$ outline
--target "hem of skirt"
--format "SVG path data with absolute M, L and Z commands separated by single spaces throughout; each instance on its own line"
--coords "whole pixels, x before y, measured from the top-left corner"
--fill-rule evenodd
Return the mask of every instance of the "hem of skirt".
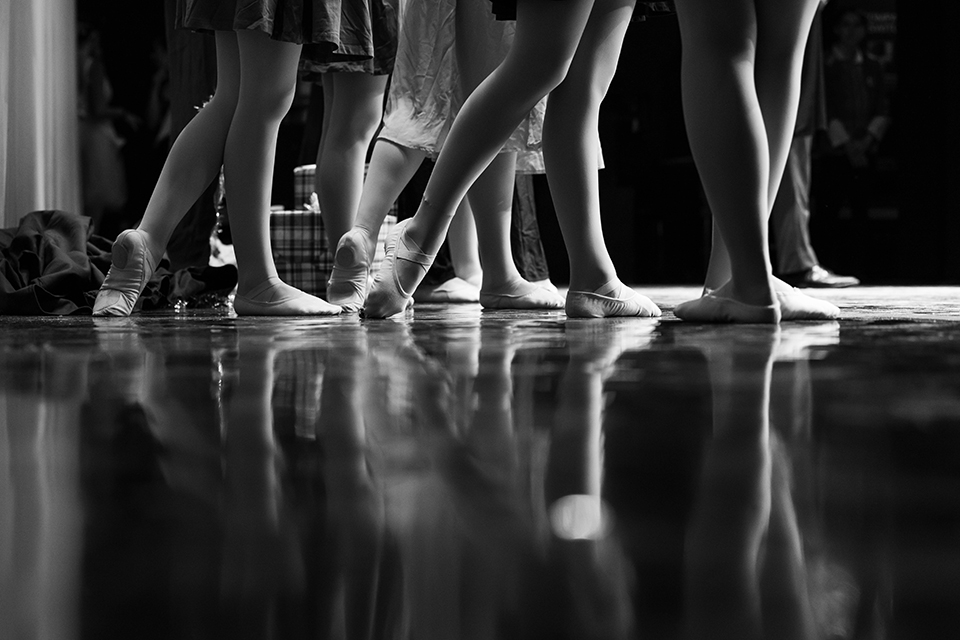
M 312 40 L 296 39 L 285 39 L 280 35 L 275 34 L 263 24 L 254 24 L 246 26 L 234 26 L 230 27 L 213 24 L 209 21 L 196 20 L 184 21 L 177 27 L 202 34 L 213 34 L 218 31 L 259 31 L 269 36 L 272 40 L 316 48 L 323 52 L 321 55 L 312 55 L 313 62 L 357 62 L 369 60 L 373 57 L 367 52 L 359 52 L 341 51 L 341 44 L 332 41 L 323 39 Z

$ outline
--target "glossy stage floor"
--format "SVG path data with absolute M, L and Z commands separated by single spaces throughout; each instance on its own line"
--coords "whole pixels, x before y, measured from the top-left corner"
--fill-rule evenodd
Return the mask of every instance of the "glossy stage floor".
M 420 306 L 405 320 L 239 318 L 217 311 L 147 314 L 125 319 L 0 317 L 0 638 L 347 638 L 410 638 L 415 640 L 689 638 L 954 638 L 960 630 L 960 288 L 869 288 L 815 292 L 845 308 L 840 323 L 785 323 L 779 327 L 690 325 L 676 320 L 669 310 L 698 292 L 694 287 L 642 288 L 666 310 L 662 319 L 566 320 L 562 313 L 482 312 L 478 306 Z

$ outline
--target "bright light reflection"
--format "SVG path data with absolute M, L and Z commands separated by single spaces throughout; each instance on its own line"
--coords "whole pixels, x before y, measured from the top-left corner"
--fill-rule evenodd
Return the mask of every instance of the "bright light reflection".
M 571 540 L 597 540 L 606 536 L 610 528 L 610 513 L 600 497 L 591 495 L 568 495 L 559 499 L 552 504 L 549 510 L 549 517 L 553 533 L 562 539 Z

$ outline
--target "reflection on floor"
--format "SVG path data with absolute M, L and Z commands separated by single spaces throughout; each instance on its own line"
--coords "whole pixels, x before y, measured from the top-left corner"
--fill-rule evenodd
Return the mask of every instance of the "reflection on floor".
M 0 317 L 0 638 L 405 638 L 430 640 L 516 638 L 945 638 L 960 626 L 960 288 L 865 288 L 820 294 L 846 309 L 839 323 L 785 323 L 781 327 L 689 325 L 676 320 L 668 310 L 697 292 L 694 288 L 644 289 L 667 310 L 662 320 L 566 320 L 561 313 L 487 313 L 474 306 L 420 306 L 402 321 L 240 319 L 212 311 L 105 319 Z

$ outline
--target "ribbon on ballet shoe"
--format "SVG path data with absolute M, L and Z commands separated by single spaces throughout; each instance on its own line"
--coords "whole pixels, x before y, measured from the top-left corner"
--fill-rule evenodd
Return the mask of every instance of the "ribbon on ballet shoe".
M 385 249 L 385 255 L 376 278 L 362 310 L 363 318 L 387 318 L 403 312 L 413 305 L 412 295 L 436 258 L 436 254 L 425 254 L 416 243 L 403 233 L 411 219 L 407 219 L 397 224 L 387 242 Z M 408 291 L 400 281 L 398 270 L 400 260 L 417 265 L 414 281 L 408 285 L 412 290 Z

